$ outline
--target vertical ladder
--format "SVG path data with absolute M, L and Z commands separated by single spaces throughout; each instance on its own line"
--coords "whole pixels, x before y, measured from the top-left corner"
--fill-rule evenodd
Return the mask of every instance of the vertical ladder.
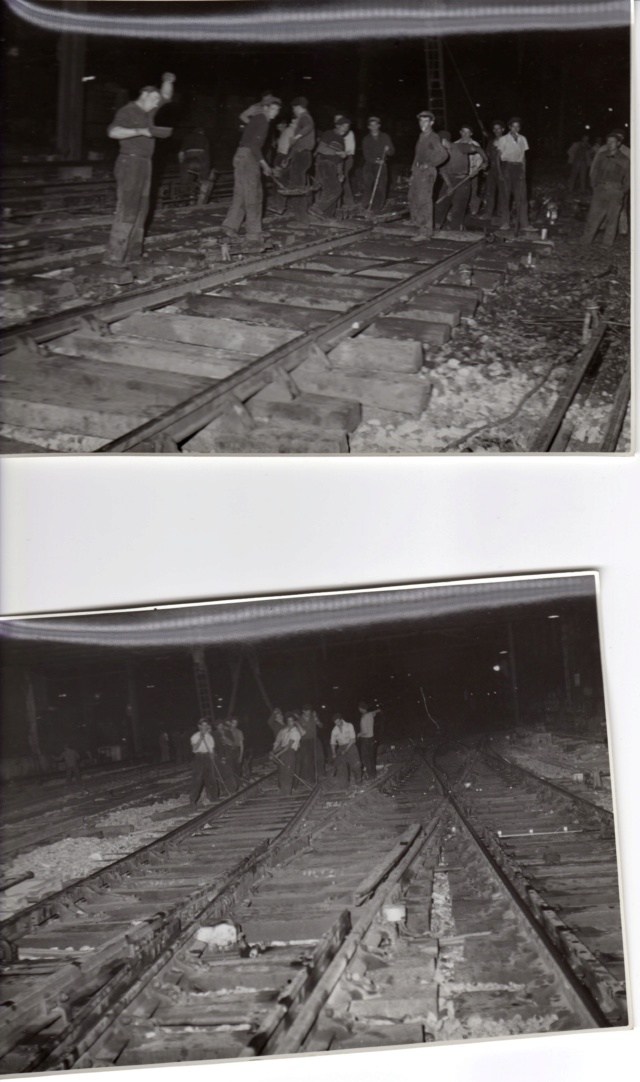
M 442 127 L 447 128 L 447 118 L 444 73 L 443 46 L 441 37 L 426 37 L 425 42 L 425 54 L 428 106 L 430 110 L 434 112 L 436 119 L 435 125 L 436 129 Z
M 191 651 L 195 683 L 200 715 L 200 717 L 208 719 L 212 725 L 216 717 L 215 716 L 208 674 L 205 661 L 204 649 L 201 647 L 194 647 Z

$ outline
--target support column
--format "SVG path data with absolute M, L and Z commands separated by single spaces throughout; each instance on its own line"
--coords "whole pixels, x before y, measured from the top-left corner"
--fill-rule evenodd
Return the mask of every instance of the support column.
M 82 81 L 85 71 L 86 36 L 77 34 L 61 34 L 58 44 L 58 87 L 56 148 L 58 152 L 64 160 L 79 160 L 82 156 L 85 85 Z M 76 11 L 85 9 L 85 3 L 64 3 L 65 8 Z
M 512 704 L 514 722 L 516 726 L 520 724 L 520 717 L 518 685 L 517 661 L 515 649 L 515 638 L 513 622 L 509 621 L 507 625 L 509 652 L 509 667 Z
M 43 773 L 45 766 L 45 760 L 41 750 L 39 724 L 38 725 L 39 707 L 43 698 L 43 686 L 37 687 L 45 679 L 38 674 L 34 674 L 27 668 L 24 673 L 28 741 L 31 754 L 36 761 L 39 771 Z
M 127 704 L 126 709 L 130 728 L 133 756 L 139 759 L 141 752 L 140 729 L 140 721 L 139 706 L 133 661 L 128 661 L 126 665 Z
M 571 668 L 571 637 L 570 628 L 563 620 L 561 628 L 561 638 L 563 669 L 565 696 L 565 705 L 570 711 L 573 706 L 573 676 Z

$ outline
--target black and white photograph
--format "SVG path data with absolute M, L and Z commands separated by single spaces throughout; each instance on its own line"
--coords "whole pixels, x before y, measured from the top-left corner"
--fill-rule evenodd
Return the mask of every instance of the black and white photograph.
M 0 1028 L 0 1064 L 4 1074 L 213 1061 L 488 1040 L 627 1027 L 625 958 L 609 741 L 615 747 L 615 718 L 607 718 L 596 572 L 579 571 L 94 612 L 5 618 L 0 623 L 3 680 L 1 913 L 3 1018 Z
M 511 0 L 313 0 L 165 2 L 161 0 L 5 0 L 3 14 L 4 87 L 2 286 L 0 452 L 9 455 L 124 453 L 204 455 L 632 454 L 631 377 L 631 4 L 629 0 Z

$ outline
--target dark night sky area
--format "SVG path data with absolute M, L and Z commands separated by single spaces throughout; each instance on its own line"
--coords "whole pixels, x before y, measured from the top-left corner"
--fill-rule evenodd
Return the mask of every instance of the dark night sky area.
M 416 135 L 415 114 L 426 102 L 424 43 L 418 40 L 337 45 L 271 47 L 218 46 L 214 43 L 181 43 L 88 38 L 86 72 L 97 77 L 87 88 L 89 146 L 104 150 L 104 125 L 112 118 L 101 85 L 116 84 L 134 96 L 142 84 L 158 81 L 163 69 L 177 74 L 176 100 L 170 108 L 176 129 L 202 123 L 212 139 L 216 164 L 228 164 L 237 133 L 237 113 L 267 88 L 285 99 L 304 92 L 320 128 L 328 124 L 337 109 L 348 112 L 360 128 L 369 112 L 378 112 L 406 158 L 411 152 Z M 459 36 L 445 39 L 445 72 L 449 125 L 455 132 L 463 122 L 470 122 L 478 133 L 479 124 L 455 68 L 459 71 L 485 125 L 495 119 L 521 113 L 533 151 L 549 157 L 561 152 L 590 125 L 590 134 L 603 136 L 612 126 L 628 124 L 630 108 L 630 40 L 626 29 Z M 21 21 L 5 10 L 4 35 L 7 145 L 14 152 L 50 152 L 55 133 L 57 36 Z

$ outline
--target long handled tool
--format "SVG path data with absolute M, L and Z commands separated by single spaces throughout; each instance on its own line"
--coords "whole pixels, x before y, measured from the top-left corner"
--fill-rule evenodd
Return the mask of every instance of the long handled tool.
M 435 201 L 435 205 L 439 204 L 451 195 L 455 191 L 464 184 L 468 182 L 478 175 L 481 171 L 481 167 L 479 167 L 461 180 L 456 184 L 448 189 Z
M 303 784 L 307 788 L 312 792 L 314 787 L 308 783 L 303 779 L 296 773 L 292 771 L 292 776 Z M 274 752 L 270 753 L 270 757 L 276 761 L 279 765 L 284 767 L 285 764 L 282 761 Z
M 370 200 L 367 209 L 367 214 L 371 213 L 373 204 L 380 179 L 382 170 L 385 163 L 387 152 L 387 147 L 385 146 L 382 153 L 382 157 L 379 162 L 378 168 Z
M 214 775 L 219 783 L 221 784 L 227 796 L 231 796 L 230 791 L 224 780 L 215 760 L 215 756 L 211 756 Z

